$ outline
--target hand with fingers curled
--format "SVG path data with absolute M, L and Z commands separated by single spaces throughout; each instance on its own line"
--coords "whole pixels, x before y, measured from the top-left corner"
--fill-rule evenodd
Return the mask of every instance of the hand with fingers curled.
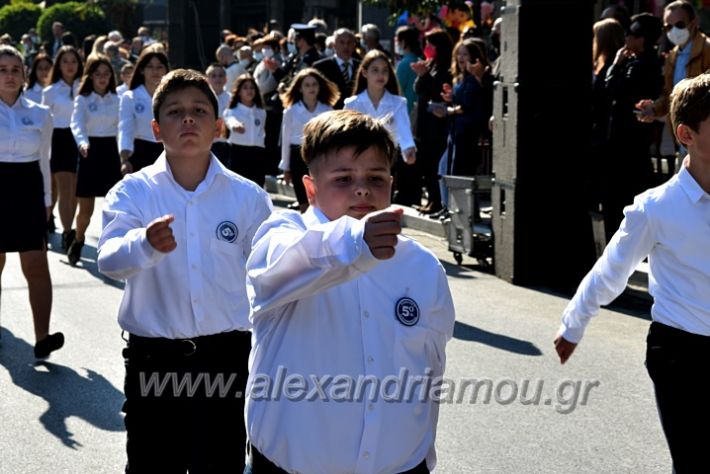
M 559 333 L 554 340 L 555 349 L 560 359 L 560 363 L 563 364 L 567 361 L 574 351 L 576 349 L 577 343 L 574 343 L 567 340 Z
M 146 229 L 146 237 L 151 246 L 156 250 L 163 253 L 168 253 L 174 250 L 177 246 L 177 244 L 172 230 L 170 225 L 175 219 L 173 215 L 166 215 L 156 219 L 149 223 Z
M 374 257 L 379 260 L 384 260 L 392 258 L 395 253 L 395 247 L 397 244 L 397 237 L 401 232 L 401 219 L 404 211 L 400 208 L 389 208 L 387 209 L 370 214 L 364 218 L 365 224 L 364 239 Z

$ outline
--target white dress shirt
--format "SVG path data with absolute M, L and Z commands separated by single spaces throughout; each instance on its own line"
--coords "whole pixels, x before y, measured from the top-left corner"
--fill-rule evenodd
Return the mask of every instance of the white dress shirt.
M 278 85 L 278 83 L 262 60 L 256 67 L 254 71 L 254 78 L 256 82 L 260 92 L 265 96 L 275 91 Z
M 116 88 L 116 95 L 120 98 L 124 93 L 128 91 L 128 85 L 127 83 L 123 83 Z
M 238 61 L 234 61 L 230 66 L 224 68 L 227 81 L 226 79 L 225 89 L 231 93 L 233 90 L 235 82 L 238 77 L 247 71 L 240 65 Z
M 38 104 L 42 104 L 42 95 L 43 87 L 38 81 L 33 87 L 24 91 L 23 94 L 26 98 Z
M 570 342 L 579 343 L 589 319 L 598 313 L 600 306 L 608 304 L 624 291 L 628 279 L 640 262 L 648 255 L 649 261 L 649 292 L 655 300 L 650 313 L 654 321 L 695 334 L 710 336 L 710 233 L 710 197 L 699 185 L 685 167 L 663 185 L 647 191 L 636 197 L 633 204 L 624 209 L 625 219 L 607 246 L 602 256 L 583 280 L 563 314 L 561 335 Z
M 75 98 L 74 105 L 74 110 L 71 119 L 71 128 L 77 145 L 89 145 L 89 137 L 116 137 L 118 124 L 119 100 L 117 94 L 107 92 L 103 97 L 94 92 L 88 95 L 79 95 Z
M 216 95 L 218 103 L 218 117 L 223 117 L 223 113 L 227 108 L 231 99 L 231 94 L 224 89 L 219 95 Z M 214 138 L 214 142 L 228 142 L 227 138 L 220 137 Z
M 392 134 L 396 144 L 401 148 L 402 152 L 410 148 L 415 147 L 409 116 L 407 109 L 407 102 L 405 97 L 394 95 L 386 91 L 377 108 L 373 104 L 366 90 L 358 94 L 345 99 L 344 104 L 344 108 L 358 111 L 362 113 L 383 121 Z
M 73 85 L 73 91 L 67 83 L 60 79 L 60 80 L 42 90 L 42 104 L 48 106 L 52 115 L 52 120 L 54 128 L 69 128 L 73 109 L 73 103 L 74 99 L 77 95 L 79 86 L 79 80 L 75 81 Z
M 266 113 L 264 109 L 254 106 L 248 107 L 240 102 L 233 108 L 226 109 L 223 114 L 226 127 L 230 130 L 229 142 L 236 145 L 264 147 Z M 244 133 L 237 133 L 231 130 L 240 123 L 245 127 Z
M 51 192 L 51 175 L 49 161 L 53 126 L 49 108 L 27 99 L 22 94 L 11 107 L 4 102 L 0 100 L 0 161 L 10 163 L 22 163 L 38 161 L 43 176 L 45 205 L 50 206 L 52 201 Z
M 151 122 L 153 118 L 152 103 L 152 99 L 145 87 L 142 85 L 135 89 L 129 90 L 120 96 L 118 132 L 119 148 L 120 151 L 127 150 L 132 152 L 134 149 L 134 140 L 139 139 L 155 143 L 156 141 L 152 131 Z
M 250 251 L 252 237 L 259 226 L 271 213 L 271 204 L 268 195 L 255 184 L 228 171 L 213 155 L 205 178 L 193 192 L 186 191 L 174 180 L 164 152 L 154 164 L 127 176 L 112 189 L 105 198 L 103 212 L 103 229 L 98 246 L 98 267 L 102 273 L 112 278 L 127 280 L 118 316 L 119 326 L 130 333 L 145 337 L 188 338 L 250 328 L 248 317 L 249 309 L 245 291 L 245 263 Z M 173 214 L 175 219 L 171 226 L 178 248 L 167 254 L 156 251 L 147 240 L 146 227 L 152 221 L 167 214 Z
M 290 170 L 290 145 L 301 145 L 303 140 L 303 129 L 307 122 L 319 115 L 334 109 L 330 106 L 317 101 L 315 111 L 310 112 L 303 102 L 303 100 L 284 110 L 282 123 L 281 146 L 281 160 L 278 167 L 283 170 Z
M 331 222 L 318 209 L 310 208 L 304 215 L 294 212 L 274 213 L 258 230 L 247 266 L 247 291 L 252 311 L 253 334 L 246 408 L 248 437 L 256 448 L 270 460 L 287 471 L 314 474 L 371 473 L 390 474 L 411 469 L 426 459 L 429 469 L 435 466 L 435 437 L 439 406 L 415 391 L 408 401 L 384 401 L 381 396 L 367 396 L 336 402 L 332 399 L 291 400 L 277 392 L 275 397 L 257 397 L 254 382 L 265 375 L 275 382 L 280 370 L 286 377 L 299 374 L 307 378 L 341 374 L 348 378 L 397 376 L 403 368 L 413 377 L 430 373 L 433 378 L 444 374 L 445 344 L 452 336 L 455 317 L 453 305 L 444 270 L 431 252 L 411 239 L 400 236 L 392 260 L 376 260 L 363 240 L 364 222 L 346 216 Z M 418 322 L 408 327 L 398 320 L 396 307 L 403 297 L 413 299 L 420 310 Z

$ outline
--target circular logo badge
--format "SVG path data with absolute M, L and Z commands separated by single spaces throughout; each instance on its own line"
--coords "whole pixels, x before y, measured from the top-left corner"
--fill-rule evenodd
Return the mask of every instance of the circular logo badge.
M 255 119 L 255 124 L 256 126 L 260 126 L 261 122 L 260 119 Z
M 142 103 L 138 103 L 136 104 L 135 105 L 135 112 L 141 114 L 139 113 L 143 113 L 145 111 L 145 107 Z
M 237 226 L 233 223 L 229 221 L 222 221 L 217 227 L 216 234 L 218 239 L 224 241 L 231 243 L 235 241 L 238 235 L 238 231 Z
M 21 123 L 26 126 L 33 125 L 34 122 L 33 122 L 31 118 L 27 117 L 22 117 L 21 119 Z
M 98 106 L 94 103 L 90 103 L 88 106 L 88 110 L 91 112 L 96 112 L 98 110 Z
M 417 324 L 420 318 L 420 311 L 416 302 L 412 298 L 404 297 L 398 300 L 395 306 L 395 316 L 400 323 L 406 326 L 413 326 Z

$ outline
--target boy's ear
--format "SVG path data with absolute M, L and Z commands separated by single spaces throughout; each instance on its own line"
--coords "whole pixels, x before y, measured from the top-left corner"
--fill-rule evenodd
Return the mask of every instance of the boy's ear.
M 682 123 L 677 126 L 676 131 L 676 136 L 679 142 L 683 145 L 687 147 L 693 140 L 693 136 L 692 131 L 688 125 Z
M 308 202 L 312 205 L 316 204 L 316 186 L 314 181 L 312 177 L 308 174 L 303 176 L 302 181 L 304 185 L 306 191 Z
M 219 117 L 216 121 L 215 126 L 215 133 L 214 138 L 220 138 L 222 133 L 223 125 L 223 119 Z
M 153 134 L 156 140 L 157 141 L 161 141 L 160 132 L 160 127 L 158 123 L 154 118 L 152 121 L 151 119 L 151 126 Z

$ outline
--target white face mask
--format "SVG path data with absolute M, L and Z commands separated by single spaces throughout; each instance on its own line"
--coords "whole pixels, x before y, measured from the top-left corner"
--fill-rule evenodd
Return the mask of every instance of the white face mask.
M 400 56 L 404 56 L 406 54 L 402 46 L 398 45 L 397 44 L 395 48 L 396 50 L 396 54 Z
M 334 54 L 334 49 L 332 48 L 325 48 L 324 53 L 325 56 L 328 57 L 332 57 Z
M 674 26 L 667 34 L 667 39 L 675 45 L 683 46 L 689 40 L 690 36 L 689 30 L 686 28 L 679 28 Z
M 265 55 L 261 52 L 254 52 L 253 56 L 256 61 L 258 62 L 262 60 L 264 56 Z
M 246 59 L 241 59 L 243 60 L 239 60 L 239 64 L 244 68 L 246 68 L 250 63 L 250 61 Z
M 274 53 L 272 49 L 270 48 L 263 48 L 262 52 L 265 59 L 266 58 L 270 58 L 274 56 Z

